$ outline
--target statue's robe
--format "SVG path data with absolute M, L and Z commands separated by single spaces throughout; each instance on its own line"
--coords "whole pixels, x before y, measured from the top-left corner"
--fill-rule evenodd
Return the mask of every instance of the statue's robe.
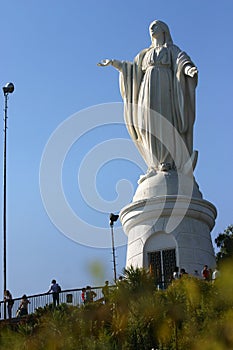
M 193 67 L 194 65 L 189 56 L 174 45 L 173 44 L 157 49 L 152 46 L 140 52 L 135 58 L 133 63 L 129 62 L 122 62 L 122 68 L 120 74 L 120 88 L 124 103 L 124 109 L 125 121 L 130 135 L 149 168 L 158 169 L 161 163 L 169 163 L 173 167 L 181 171 L 191 155 L 193 151 L 193 126 L 195 118 L 195 90 L 197 83 L 197 75 L 193 78 L 185 75 L 184 68 L 188 65 Z

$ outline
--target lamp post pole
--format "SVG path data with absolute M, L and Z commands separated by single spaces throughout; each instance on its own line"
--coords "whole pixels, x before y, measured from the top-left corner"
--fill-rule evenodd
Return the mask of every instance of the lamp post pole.
M 113 225 L 114 224 L 110 225 L 111 229 L 112 245 L 112 251 L 113 261 L 114 277 L 114 281 L 116 284 L 116 260 L 115 253 L 114 238 Z
M 8 99 L 8 94 L 13 92 L 14 90 L 14 85 L 11 83 L 7 83 L 3 88 L 4 95 L 5 99 L 4 112 L 4 136 L 3 157 L 3 285 L 4 293 L 7 288 L 7 261 L 6 257 L 7 245 L 6 246 L 7 237 L 6 232 L 7 234 L 6 220 L 7 222 L 6 215 L 7 193 L 6 189 L 7 181 L 7 174 L 6 170 L 7 162 L 7 121 L 8 117 L 7 112 L 8 107 L 7 103 Z M 4 303 L 4 319 L 6 319 L 6 303 Z
M 119 215 L 116 215 L 112 213 L 110 215 L 110 226 L 111 230 L 112 246 L 112 251 L 113 261 L 114 277 L 114 282 L 116 283 L 117 278 L 116 275 L 116 258 L 115 253 L 114 236 L 114 229 L 113 231 L 114 222 L 116 222 L 119 217 Z

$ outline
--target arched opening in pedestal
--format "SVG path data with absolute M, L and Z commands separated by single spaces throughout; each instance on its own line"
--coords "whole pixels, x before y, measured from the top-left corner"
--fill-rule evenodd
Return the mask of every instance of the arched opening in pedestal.
M 178 261 L 178 253 L 177 244 L 175 239 L 172 234 L 168 234 L 163 232 L 157 232 L 150 236 L 147 240 L 144 246 L 143 257 L 144 262 L 143 265 L 150 270 L 150 271 L 155 277 L 158 288 L 163 289 L 171 282 L 172 276 L 176 266 L 179 266 Z

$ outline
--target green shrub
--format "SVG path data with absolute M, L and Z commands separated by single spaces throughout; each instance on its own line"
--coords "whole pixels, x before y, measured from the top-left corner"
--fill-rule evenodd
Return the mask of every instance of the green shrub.
M 35 313 L 19 323 L 17 327 L 2 325 L 0 331 L 0 350 L 7 350 L 120 350 L 146 350 L 154 348 L 160 350 L 176 349 L 183 350 L 227 350 L 233 348 L 233 294 L 232 261 L 222 266 L 220 278 L 213 283 L 205 281 L 189 276 L 173 281 L 166 291 L 156 291 L 154 280 L 148 272 L 142 269 L 131 269 L 125 270 L 125 279 L 114 288 L 110 288 L 110 299 L 108 304 L 95 303 L 88 305 L 76 307 L 63 304 L 55 309 L 48 307 L 37 309 Z

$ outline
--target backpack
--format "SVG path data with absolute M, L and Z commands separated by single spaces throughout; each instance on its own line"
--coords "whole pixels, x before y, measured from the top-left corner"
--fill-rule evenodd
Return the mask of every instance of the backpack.
M 61 288 L 60 285 L 57 285 L 57 292 L 60 293 L 61 292 Z

